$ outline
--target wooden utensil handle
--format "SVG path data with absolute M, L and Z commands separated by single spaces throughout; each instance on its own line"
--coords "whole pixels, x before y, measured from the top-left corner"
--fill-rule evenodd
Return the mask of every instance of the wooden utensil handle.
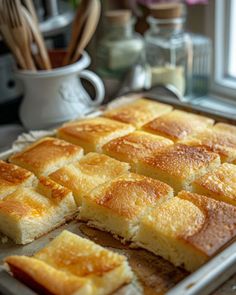
M 71 60 L 72 63 L 76 62 L 78 60 L 86 46 L 87 46 L 93 35 L 97 27 L 101 11 L 101 5 L 99 0 L 93 0 L 91 8 L 91 11 L 89 15 L 82 33 L 81 36 L 80 40 L 75 51 Z
M 71 39 L 68 47 L 67 52 L 63 60 L 62 65 L 64 66 L 71 63 L 71 60 L 73 56 L 80 39 L 84 24 L 85 24 L 87 18 L 90 11 L 91 4 L 93 0 L 82 0 L 77 10 L 74 20 L 72 30 Z
M 36 71 L 34 70 L 36 70 L 36 66 L 35 65 L 32 57 L 29 51 L 27 50 L 26 49 L 25 55 L 27 68 L 30 70 Z
M 43 69 L 49 70 L 52 68 L 51 64 L 46 47 L 40 31 L 37 24 L 34 22 L 31 16 L 27 10 L 23 7 L 22 8 L 22 13 L 25 19 L 26 23 L 29 27 L 30 28 L 34 39 L 38 47 L 41 61 L 41 65 L 43 66 Z
M 1 25 L 1 31 L 3 38 L 5 41 L 7 45 L 12 52 L 15 57 L 18 64 L 22 69 L 26 70 L 27 68 L 26 63 L 22 55 L 20 50 L 19 49 L 16 44 L 15 44 L 8 27 L 4 25 Z

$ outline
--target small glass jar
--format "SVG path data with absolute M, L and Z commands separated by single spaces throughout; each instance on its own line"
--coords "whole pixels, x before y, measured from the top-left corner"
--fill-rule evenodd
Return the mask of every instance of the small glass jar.
M 118 80 L 122 79 L 124 75 L 130 67 L 141 60 L 144 60 L 145 53 L 144 44 L 143 38 L 138 34 L 134 32 L 135 19 L 132 16 L 130 10 L 118 10 L 114 11 L 108 11 L 106 14 L 106 24 L 104 28 L 104 33 L 102 38 L 98 44 L 97 53 L 97 59 L 96 66 L 98 74 L 103 78 L 113 78 Z
M 175 87 L 181 96 L 189 96 L 192 92 L 192 62 L 193 54 L 191 38 L 184 30 L 185 17 L 183 16 L 184 8 L 183 4 L 174 4 L 170 5 L 154 5 L 151 9 L 152 16 L 147 17 L 147 21 L 150 26 L 149 30 L 145 33 L 146 53 L 147 62 L 151 69 L 151 85 L 161 84 L 165 85 L 169 84 Z

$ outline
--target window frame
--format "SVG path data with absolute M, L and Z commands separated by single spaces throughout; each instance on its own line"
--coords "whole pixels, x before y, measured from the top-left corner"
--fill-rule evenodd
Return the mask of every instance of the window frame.
M 228 75 L 228 56 L 229 52 L 230 18 L 230 12 L 231 2 L 236 0 L 229 0 L 225 1 L 219 0 L 209 1 L 210 2 L 207 9 L 206 18 L 206 30 L 213 41 L 214 54 L 213 59 L 213 68 L 210 86 L 210 91 L 215 94 L 226 97 L 226 98 L 236 100 L 236 79 Z M 223 36 L 223 38 L 220 37 Z
M 229 62 L 230 58 L 230 54 L 232 54 L 232 53 L 230 49 L 231 46 L 229 46 L 233 44 L 232 43 L 236 44 L 236 38 L 235 29 L 233 28 L 236 28 L 236 1 L 232 1 L 232 0 L 230 1 L 231 3 L 229 17 L 229 37 L 228 39 L 230 40 L 231 36 L 232 38 L 231 42 L 227 42 L 228 46 L 227 50 L 229 55 L 228 60 L 228 66 L 227 70 L 228 70 L 229 77 L 233 77 L 232 76 L 230 72 L 230 67 Z M 234 56 L 235 59 L 234 64 L 235 68 L 234 69 L 233 79 L 235 79 L 236 81 L 236 56 Z M 234 52 L 236 48 L 235 49 L 235 44 L 232 49 L 233 49 L 232 51 Z M 233 37 L 231 35 L 232 31 L 234 32 Z M 235 14 L 235 15 L 233 14 L 234 12 Z M 233 42 L 234 40 L 235 42 Z M 234 54 L 236 54 L 235 52 Z

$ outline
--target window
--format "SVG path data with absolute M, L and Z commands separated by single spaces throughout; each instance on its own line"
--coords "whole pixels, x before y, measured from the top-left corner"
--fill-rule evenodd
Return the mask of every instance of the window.
M 221 95 L 236 99 L 236 0 L 229 0 L 225 1 L 219 0 L 215 0 L 215 11 L 214 40 L 214 74 L 212 84 L 212 91 Z
M 230 17 L 229 36 L 229 58 L 228 63 L 229 67 L 228 68 L 228 72 L 229 76 L 235 79 L 236 79 L 236 1 L 234 0 L 235 1 L 231 1 L 230 13 Z

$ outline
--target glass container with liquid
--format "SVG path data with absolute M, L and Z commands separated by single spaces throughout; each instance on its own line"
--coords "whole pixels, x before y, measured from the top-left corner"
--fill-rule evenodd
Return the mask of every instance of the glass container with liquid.
M 135 20 L 132 16 L 130 10 L 117 10 L 115 11 L 108 11 L 106 14 L 106 24 L 104 28 L 104 34 L 98 45 L 97 52 L 97 71 L 99 75 L 103 78 L 115 79 L 120 80 L 122 79 L 124 75 L 130 67 L 141 60 L 143 60 L 145 55 L 143 38 L 138 34 L 134 30 Z
M 151 6 L 151 14 L 147 19 L 150 29 L 145 33 L 146 55 L 147 61 L 151 70 L 151 85 L 162 84 L 166 85 L 169 84 L 175 87 L 181 96 L 190 96 L 192 92 L 192 71 L 193 49 L 190 35 L 184 31 L 185 16 L 183 4 L 178 3 L 176 4 L 156 4 Z

